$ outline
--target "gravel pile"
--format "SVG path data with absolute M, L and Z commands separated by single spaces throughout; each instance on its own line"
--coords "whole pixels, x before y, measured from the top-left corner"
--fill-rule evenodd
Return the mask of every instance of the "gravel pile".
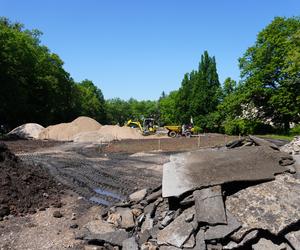
M 37 139 L 39 138 L 39 134 L 44 130 L 44 127 L 36 123 L 26 123 L 28 124 L 24 124 L 14 129 L 7 134 L 8 136 L 8 137 L 20 139 Z

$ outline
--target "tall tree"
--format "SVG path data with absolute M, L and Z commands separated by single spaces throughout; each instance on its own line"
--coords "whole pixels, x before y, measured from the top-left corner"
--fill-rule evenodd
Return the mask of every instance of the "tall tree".
M 285 129 L 289 129 L 289 122 L 299 122 L 299 105 L 289 106 L 289 112 L 283 111 L 282 106 L 284 102 L 286 104 L 292 101 L 296 104 L 296 100 L 293 93 L 299 93 L 299 85 L 294 78 L 299 77 L 300 67 L 299 60 L 299 53 L 300 49 L 299 44 L 300 21 L 299 17 L 288 18 L 276 17 L 269 25 L 258 34 L 256 42 L 252 47 L 248 48 L 243 57 L 239 59 L 241 72 L 244 82 L 249 98 L 247 102 L 252 102 L 258 111 L 256 113 L 259 118 L 266 119 L 270 119 L 274 122 L 284 125 Z
M 198 70 L 185 75 L 178 93 L 177 103 L 179 117 L 177 118 L 183 123 L 188 123 L 192 116 L 196 124 L 206 127 L 208 125 L 207 120 L 207 115 L 212 112 L 216 111 L 217 106 L 220 102 L 221 92 L 220 83 L 218 77 L 215 57 L 210 57 L 207 51 L 205 51 L 201 58 L 199 65 Z

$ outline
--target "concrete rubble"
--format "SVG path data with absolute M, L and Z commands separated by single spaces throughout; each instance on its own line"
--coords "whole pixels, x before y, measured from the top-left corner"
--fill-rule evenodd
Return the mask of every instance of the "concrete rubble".
M 172 156 L 170 162 L 164 165 L 163 178 L 163 184 L 155 189 L 138 191 L 130 196 L 127 200 L 108 209 L 106 213 L 102 213 L 103 232 L 93 223 L 89 224 L 82 238 L 88 244 L 104 246 L 108 249 L 161 249 L 165 250 L 186 249 L 208 250 L 227 249 L 287 249 L 300 249 L 300 180 L 295 178 L 296 174 L 292 174 L 288 166 L 296 164 L 292 156 L 296 151 L 291 154 L 280 151 L 276 145 L 267 141 L 254 137 L 250 137 L 229 144 L 224 148 L 192 152 Z M 110 218 L 119 218 L 114 221 Z

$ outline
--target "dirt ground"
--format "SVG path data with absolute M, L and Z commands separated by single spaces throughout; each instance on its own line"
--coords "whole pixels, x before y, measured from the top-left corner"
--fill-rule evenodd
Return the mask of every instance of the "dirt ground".
M 0 249 L 84 249 L 82 242 L 73 240 L 77 229 L 69 228 L 73 224 L 77 224 L 79 229 L 88 221 L 99 216 L 100 210 L 105 206 L 109 206 L 121 200 L 131 193 L 138 189 L 147 188 L 154 188 L 161 184 L 163 164 L 169 161 L 169 157 L 172 153 L 190 150 L 195 150 L 200 147 L 218 146 L 237 138 L 214 134 L 208 134 L 197 138 L 173 138 L 138 140 L 126 140 L 102 145 L 83 143 L 66 143 L 46 141 L 28 141 L 22 140 L 5 142 L 11 150 L 19 156 L 27 164 L 39 164 L 49 171 L 52 176 L 66 187 L 66 192 L 62 199 L 63 205 L 60 209 L 51 207 L 43 211 L 39 211 L 35 214 L 22 217 L 14 217 L 0 222 Z M 51 216 L 55 210 L 60 210 L 63 215 L 62 219 Z M 76 220 L 71 219 L 73 213 L 76 213 Z

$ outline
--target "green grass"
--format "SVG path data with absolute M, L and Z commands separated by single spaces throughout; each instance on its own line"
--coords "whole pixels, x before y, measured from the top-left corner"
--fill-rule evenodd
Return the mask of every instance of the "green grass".
M 265 138 L 274 139 L 278 139 L 291 141 L 294 137 L 293 135 L 283 135 L 271 134 L 267 134 L 265 135 L 258 135 L 258 137 Z

